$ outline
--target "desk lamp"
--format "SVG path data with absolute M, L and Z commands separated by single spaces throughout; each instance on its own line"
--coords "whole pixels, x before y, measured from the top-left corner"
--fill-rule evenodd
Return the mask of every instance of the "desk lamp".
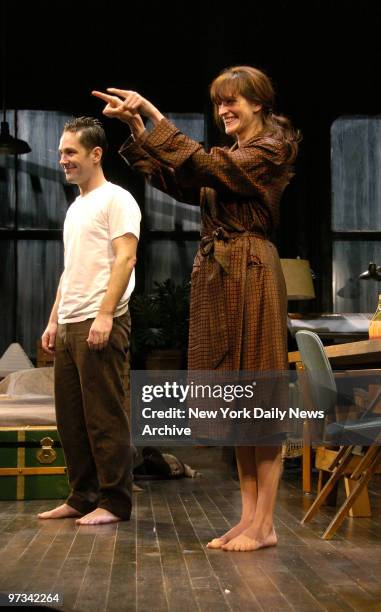
M 374 280 L 381 281 L 381 266 L 377 266 L 374 262 L 370 262 L 367 270 L 360 274 L 358 278 L 361 280 L 368 280 L 372 279 Z

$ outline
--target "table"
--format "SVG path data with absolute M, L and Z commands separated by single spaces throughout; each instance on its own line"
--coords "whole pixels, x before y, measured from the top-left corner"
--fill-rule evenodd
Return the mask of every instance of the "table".
M 381 367 L 381 339 L 373 339 L 332 345 L 324 347 L 325 352 L 331 363 L 333 369 L 337 366 L 361 366 L 365 365 L 370 366 Z M 294 364 L 301 363 L 300 355 L 298 351 L 288 353 L 288 360 L 290 365 Z
M 343 366 L 352 368 L 365 367 L 381 367 L 381 339 L 372 339 L 328 346 L 323 348 L 333 368 Z M 303 447 L 303 492 L 308 494 L 312 492 L 312 480 L 311 476 L 312 466 L 312 449 L 306 440 Z M 288 352 L 288 361 L 291 367 L 298 369 L 303 369 L 299 351 Z
M 338 342 L 353 342 L 368 339 L 369 323 L 373 316 L 373 313 L 339 313 L 331 314 L 318 313 L 312 314 L 288 313 L 288 330 L 293 338 L 298 330 L 309 330 L 317 333 L 322 340 L 334 340 Z

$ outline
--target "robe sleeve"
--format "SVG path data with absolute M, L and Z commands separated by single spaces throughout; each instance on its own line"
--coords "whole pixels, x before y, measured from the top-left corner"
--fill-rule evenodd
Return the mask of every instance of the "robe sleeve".
M 201 145 L 182 133 L 170 122 L 166 119 L 162 119 L 152 130 L 141 137 L 137 142 L 138 146 L 151 158 L 188 178 L 188 182 L 194 188 L 210 187 L 221 193 L 233 194 L 239 197 L 247 197 L 255 195 L 263 196 L 264 191 L 273 178 L 284 172 L 284 148 L 281 142 L 269 137 L 258 137 L 246 145 L 232 150 L 216 147 L 207 153 Z
M 150 155 L 141 145 L 139 141 L 134 141 L 131 136 L 120 148 L 119 152 L 123 159 L 130 165 L 132 169 L 143 175 L 149 182 L 154 187 L 174 198 L 178 201 L 194 205 L 199 205 L 200 201 L 200 189 L 193 186 L 192 181 L 187 180 L 187 177 L 180 167 L 177 171 L 172 167 Z

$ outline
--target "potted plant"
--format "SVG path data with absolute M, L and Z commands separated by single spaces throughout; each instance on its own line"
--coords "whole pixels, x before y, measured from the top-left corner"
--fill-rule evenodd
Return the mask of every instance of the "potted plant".
M 155 282 L 153 291 L 148 294 L 135 294 L 132 298 L 130 304 L 132 323 L 132 334 L 131 347 L 133 359 L 138 363 L 144 358 L 145 368 L 150 370 L 159 369 L 182 369 L 184 365 L 188 339 L 189 315 L 189 294 L 190 284 L 177 285 L 169 278 L 162 282 Z

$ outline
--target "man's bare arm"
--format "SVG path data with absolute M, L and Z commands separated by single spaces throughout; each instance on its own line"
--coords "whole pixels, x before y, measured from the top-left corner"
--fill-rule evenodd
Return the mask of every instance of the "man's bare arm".
M 42 335 L 41 339 L 42 347 L 45 352 L 49 354 L 54 354 L 56 337 L 58 322 L 58 309 L 59 303 L 61 299 L 61 290 L 62 274 L 61 276 L 58 287 L 54 304 L 50 314 L 49 320 L 46 328 Z
M 115 255 L 115 260 L 111 272 L 108 287 L 103 299 L 98 313 L 90 329 L 87 340 L 89 348 L 93 350 L 101 350 L 107 345 L 112 328 L 113 322 L 113 316 L 118 304 L 126 289 L 136 262 L 136 255 L 138 240 L 133 234 L 128 233 L 113 240 L 112 245 Z

